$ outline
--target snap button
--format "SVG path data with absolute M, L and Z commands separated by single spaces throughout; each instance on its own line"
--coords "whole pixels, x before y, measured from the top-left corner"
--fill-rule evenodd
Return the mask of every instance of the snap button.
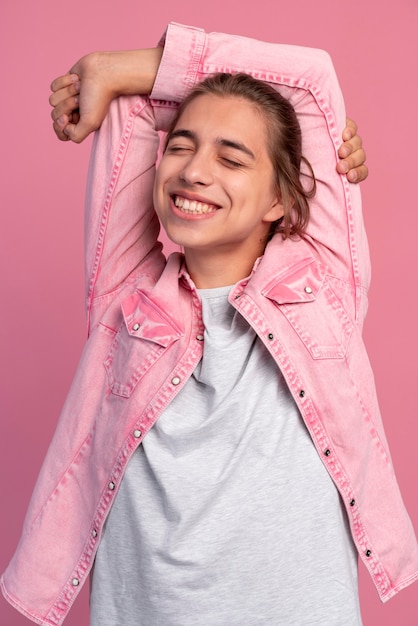
M 115 488 L 115 483 L 112 481 L 110 481 L 108 486 L 111 491 L 113 491 Z
M 139 330 L 140 326 L 140 324 L 139 323 L 135 323 L 133 326 L 133 330 L 135 331 Z
M 274 335 L 271 333 L 270 332 L 267 336 L 267 337 L 269 340 L 273 340 L 274 339 Z
M 330 456 L 331 452 L 329 449 L 326 449 L 324 452 L 325 456 Z
M 77 578 L 73 578 L 71 582 L 72 586 L 77 587 L 79 584 L 79 579 Z
M 307 286 L 305 286 L 304 290 L 307 294 L 311 294 L 313 290 L 312 289 L 311 287 Z
M 304 390 L 300 390 L 299 395 L 302 399 L 305 395 L 305 391 Z
M 355 499 L 352 499 L 350 502 L 350 506 L 353 507 L 355 504 Z
M 171 381 L 173 385 L 177 386 L 181 381 L 181 379 L 180 378 L 176 376 L 177 377 L 173 377 Z
M 93 529 L 92 534 L 93 537 L 96 538 L 98 533 L 97 534 L 97 530 L 95 529 Z
M 139 429 L 135 429 L 133 432 L 134 437 L 136 438 L 140 438 L 142 434 L 142 433 Z
M 370 557 L 371 555 L 372 554 L 370 549 L 367 549 L 365 553 L 366 557 Z
M 196 337 L 196 338 L 198 341 L 202 341 L 204 340 L 204 336 L 202 334 L 198 334 Z

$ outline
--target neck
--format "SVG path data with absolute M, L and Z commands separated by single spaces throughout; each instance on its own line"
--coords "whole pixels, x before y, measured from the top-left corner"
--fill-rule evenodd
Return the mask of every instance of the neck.
M 197 254 L 195 250 L 185 249 L 185 257 L 187 269 L 195 285 L 199 289 L 207 289 L 232 285 L 245 278 L 250 274 L 257 258 L 263 254 L 262 249 L 252 255 L 248 255 L 248 249 L 245 255 L 231 255 L 227 253 L 218 252 L 214 255 L 213 250 L 206 252 L 200 250 Z

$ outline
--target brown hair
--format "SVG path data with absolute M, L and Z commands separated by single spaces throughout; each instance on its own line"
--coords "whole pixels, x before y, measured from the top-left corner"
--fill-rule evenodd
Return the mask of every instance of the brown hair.
M 302 138 L 300 126 L 293 106 L 270 85 L 243 73 L 232 74 L 215 73 L 194 87 L 181 104 L 167 135 L 168 139 L 183 112 L 190 102 L 201 95 L 231 96 L 245 99 L 255 105 L 263 116 L 266 125 L 268 150 L 276 176 L 276 189 L 280 196 L 284 211 L 283 217 L 273 223 L 269 235 L 269 240 L 277 231 L 285 238 L 294 235 L 302 236 L 309 219 L 309 207 L 308 200 L 315 194 L 316 186 L 314 174 L 311 165 L 302 155 Z M 306 164 L 309 172 L 303 174 L 311 179 L 311 189 L 305 189 L 300 179 L 302 162 Z

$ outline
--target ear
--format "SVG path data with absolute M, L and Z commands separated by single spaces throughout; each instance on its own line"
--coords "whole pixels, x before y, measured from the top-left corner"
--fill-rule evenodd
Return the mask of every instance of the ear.
M 284 213 L 284 208 L 283 203 L 281 197 L 276 196 L 272 200 L 270 207 L 265 214 L 262 221 L 271 223 L 276 221 L 283 217 Z

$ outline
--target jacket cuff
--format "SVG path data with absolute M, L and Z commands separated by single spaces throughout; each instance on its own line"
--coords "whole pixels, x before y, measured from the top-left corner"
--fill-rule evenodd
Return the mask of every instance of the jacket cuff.
M 151 95 L 151 99 L 181 102 L 196 83 L 205 45 L 206 35 L 203 29 L 178 24 L 172 22 L 168 26 L 158 45 L 163 46 L 164 50 Z

